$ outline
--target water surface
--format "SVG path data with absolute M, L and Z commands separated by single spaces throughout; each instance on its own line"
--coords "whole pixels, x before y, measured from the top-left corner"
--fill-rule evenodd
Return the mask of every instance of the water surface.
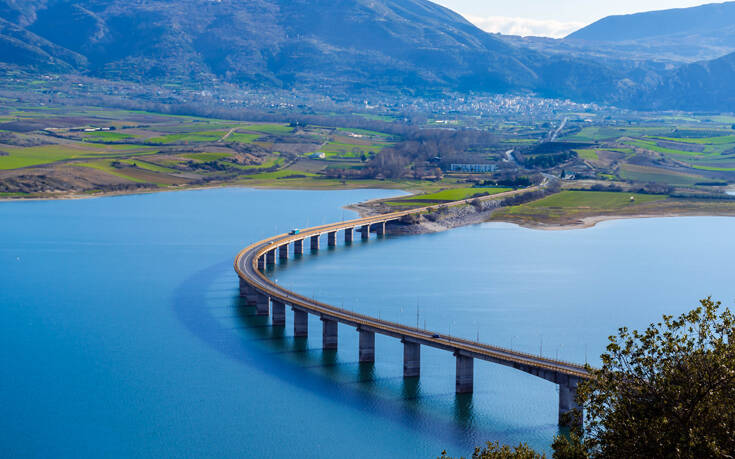
M 341 325 L 338 352 L 320 351 L 320 322 L 311 317 L 309 339 L 293 339 L 289 313 L 286 329 L 274 329 L 239 299 L 231 259 L 243 246 L 277 232 L 354 217 L 341 205 L 394 193 L 383 191 L 322 192 L 221 189 L 69 201 L 0 203 L 0 402 L 4 415 L 0 425 L 0 444 L 15 457 L 135 456 L 304 457 L 435 457 L 445 448 L 454 454 L 469 454 L 472 446 L 491 439 L 514 444 L 522 440 L 546 450 L 556 429 L 556 386 L 523 373 L 483 362 L 475 363 L 475 395 L 458 397 L 454 393 L 454 360 L 448 352 L 423 349 L 420 381 L 402 380 L 401 344 L 395 339 L 376 337 L 376 365 L 357 364 L 357 333 Z M 735 252 L 732 242 L 734 218 L 674 218 L 610 221 L 589 229 L 557 232 L 533 231 L 506 224 L 484 224 L 431 235 L 374 239 L 290 260 L 269 275 L 302 293 L 377 316 L 553 357 L 595 363 L 608 335 L 624 324 L 640 328 L 665 313 L 683 312 L 708 293 L 729 302 L 735 295 L 730 269 Z

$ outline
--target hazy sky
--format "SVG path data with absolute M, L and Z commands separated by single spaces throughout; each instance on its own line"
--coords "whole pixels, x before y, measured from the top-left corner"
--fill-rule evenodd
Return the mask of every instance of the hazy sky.
M 616 14 L 626 14 L 645 11 L 695 6 L 707 3 L 716 3 L 699 0 L 514 0 L 432 0 L 461 14 L 479 27 L 489 32 L 498 32 L 506 34 L 547 36 L 556 38 L 564 36 L 573 31 L 606 16 Z

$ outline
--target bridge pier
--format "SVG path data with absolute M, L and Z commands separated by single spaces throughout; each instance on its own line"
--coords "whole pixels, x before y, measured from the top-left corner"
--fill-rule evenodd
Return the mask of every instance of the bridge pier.
M 285 326 L 285 303 L 275 298 L 271 300 L 272 316 L 272 322 L 274 326 Z
M 310 241 L 310 247 L 312 251 L 321 249 L 320 248 L 320 237 L 321 236 L 317 235 L 315 236 L 311 236 Z
M 382 222 L 375 225 L 377 225 L 376 232 L 378 236 L 379 237 L 383 237 L 385 236 L 386 228 L 386 222 Z
M 246 299 L 246 303 L 249 305 L 255 305 L 257 300 L 257 291 L 241 278 L 240 279 L 240 296 Z
M 351 243 L 353 242 L 353 238 L 354 228 L 345 228 L 344 231 L 344 239 L 346 244 Z
M 359 362 L 375 362 L 375 333 L 373 332 L 361 329 L 358 329 L 359 335 Z
M 294 337 L 304 337 L 308 336 L 308 313 L 304 311 L 298 309 L 292 308 L 294 313 Z
M 335 247 L 336 245 L 336 231 L 332 231 L 334 232 L 329 232 L 327 233 L 328 237 L 328 247 Z
M 266 259 L 265 255 L 260 255 L 262 256 L 258 257 L 258 270 L 263 271 L 265 270 L 266 266 Z
M 321 319 L 323 327 L 323 349 L 328 350 L 336 350 L 338 343 L 338 323 L 339 322 L 322 317 Z
M 255 307 L 256 305 L 256 315 L 265 316 L 269 315 L 269 297 L 258 292 L 256 295 Z
M 420 377 L 420 344 L 402 339 L 404 345 L 403 368 L 403 374 L 404 378 L 416 377 Z
M 287 260 L 289 256 L 289 245 L 287 244 L 282 244 L 278 249 L 279 255 L 279 259 L 283 260 Z
M 559 383 L 559 425 L 568 427 L 576 423 L 582 423 L 582 407 L 579 406 L 576 401 L 577 389 L 579 383 L 579 379 L 572 377 L 568 377 L 568 381 L 564 383 Z M 578 410 L 580 417 L 576 419 L 573 412 L 574 410 Z
M 364 240 L 369 239 L 370 227 L 369 223 L 368 225 L 363 225 L 360 229 L 361 234 L 361 238 Z
M 249 284 L 242 279 L 243 278 L 238 277 L 239 281 L 239 291 L 240 297 L 247 297 L 250 288 Z
M 456 393 L 473 393 L 473 358 L 463 355 L 456 351 L 454 354 L 456 358 Z
M 269 266 L 275 264 L 276 249 L 274 248 L 275 249 L 269 250 L 266 254 L 266 262 Z
M 304 251 L 304 239 L 300 239 L 302 240 L 298 240 L 294 241 L 294 255 L 303 255 Z

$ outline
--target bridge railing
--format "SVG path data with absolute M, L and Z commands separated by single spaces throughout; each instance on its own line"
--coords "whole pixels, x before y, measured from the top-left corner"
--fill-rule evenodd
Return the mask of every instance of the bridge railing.
M 513 350 L 426 330 L 381 319 L 336 307 L 288 290 L 278 285 L 258 270 L 256 261 L 267 252 L 290 242 L 318 234 L 325 230 L 338 230 L 367 223 L 366 219 L 357 219 L 340 223 L 311 228 L 297 235 L 281 235 L 269 238 L 254 244 L 241 251 L 235 262 L 235 269 L 242 278 L 247 281 L 248 277 L 240 268 L 240 260 L 250 252 L 255 251 L 251 261 L 253 270 L 262 282 L 270 288 L 268 293 L 290 304 L 297 300 L 300 306 L 308 309 L 317 306 L 327 313 L 344 315 L 343 319 L 376 328 L 384 327 L 395 334 L 414 334 L 414 338 L 436 342 L 443 345 L 462 347 L 471 352 L 485 352 L 497 359 L 573 374 L 582 377 L 588 377 L 588 372 L 585 366 L 570 362 Z M 368 220 L 379 221 L 395 218 L 396 214 L 405 215 L 406 211 L 397 213 L 372 217 Z M 437 334 L 438 338 L 432 336 Z

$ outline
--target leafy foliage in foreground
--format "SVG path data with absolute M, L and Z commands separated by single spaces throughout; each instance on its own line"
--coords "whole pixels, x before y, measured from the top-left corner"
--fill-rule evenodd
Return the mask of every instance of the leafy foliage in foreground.
M 583 385 L 579 394 L 588 417 L 585 444 L 593 457 L 731 457 L 735 451 L 735 326 L 732 313 L 726 308 L 719 313 L 721 303 L 706 297 L 699 307 L 676 318 L 664 316 L 663 321 L 652 325 L 642 332 L 621 328 L 617 337 L 611 337 L 606 353 L 602 355 L 603 366 L 594 373 L 595 379 Z
M 585 409 L 586 429 L 576 428 L 568 435 L 557 436 L 552 446 L 554 459 L 671 457 L 676 458 L 731 458 L 735 456 L 735 318 L 728 308 L 721 309 L 721 303 L 707 298 L 700 301 L 699 307 L 678 317 L 664 316 L 661 322 L 651 325 L 643 331 L 631 331 L 621 327 L 617 336 L 611 336 L 607 351 L 602 356 L 602 368 L 593 371 L 594 378 L 580 385 L 578 400 Z M 544 457 L 522 444 L 513 451 L 508 447 L 489 443 L 487 448 L 475 451 L 473 458 L 531 458 Z
M 499 442 L 487 442 L 486 446 L 483 448 L 476 447 L 472 455 L 472 459 L 542 459 L 546 458 L 545 454 L 540 454 L 536 452 L 526 444 L 520 444 L 513 448 L 506 445 L 500 445 Z M 439 459 L 452 459 L 444 450 Z

